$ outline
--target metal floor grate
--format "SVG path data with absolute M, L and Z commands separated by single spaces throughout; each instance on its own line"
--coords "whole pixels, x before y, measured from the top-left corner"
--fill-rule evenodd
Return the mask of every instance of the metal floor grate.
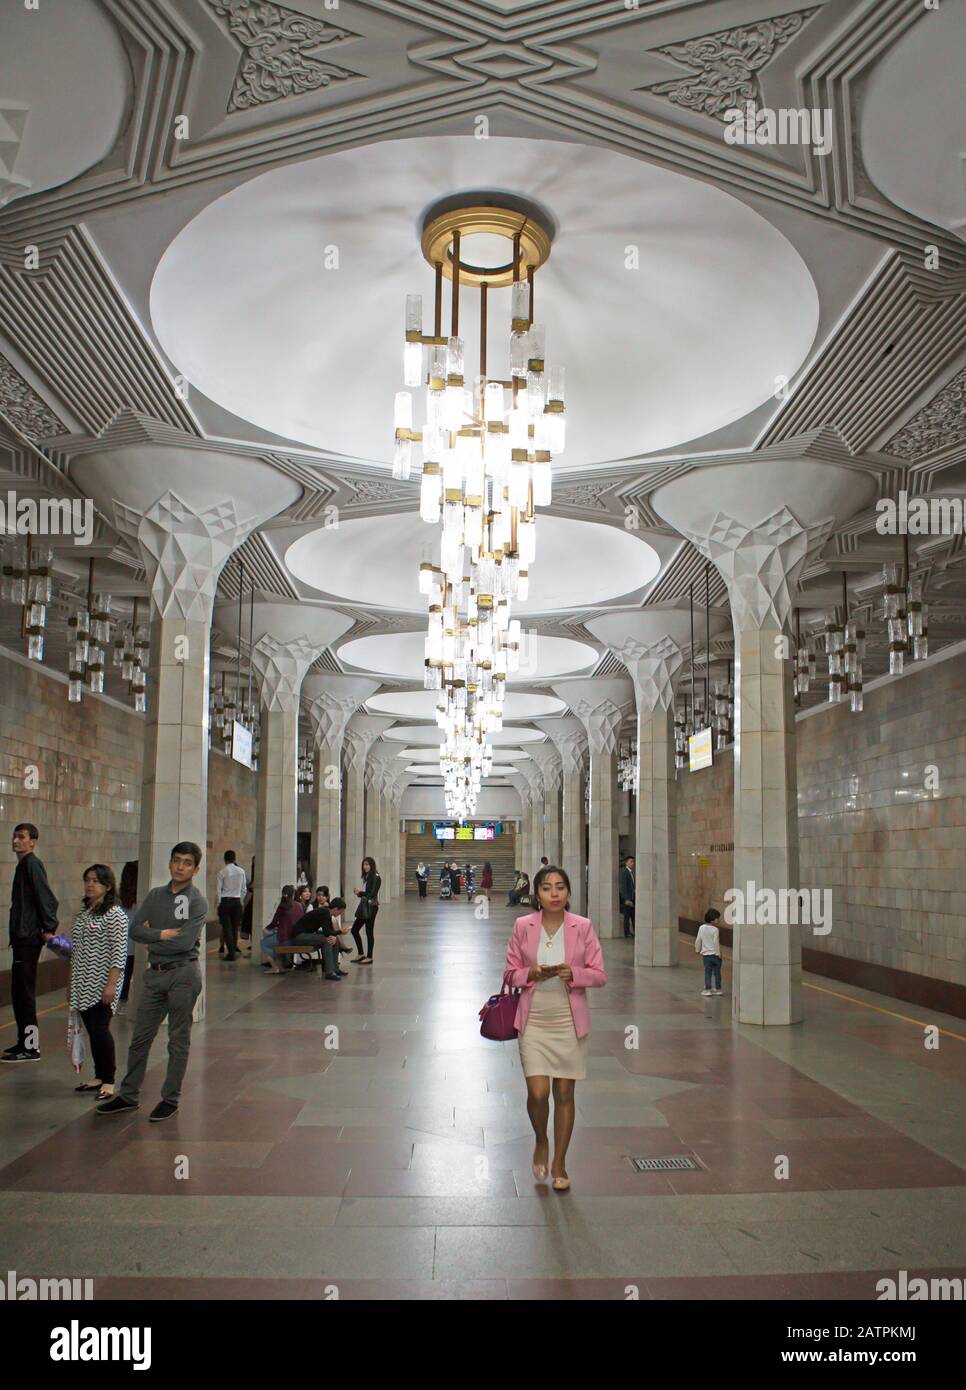
M 634 1156 L 630 1160 L 633 1167 L 638 1171 L 691 1170 L 699 1170 L 699 1165 L 692 1157 L 685 1155 L 675 1155 L 675 1156 L 643 1158 Z

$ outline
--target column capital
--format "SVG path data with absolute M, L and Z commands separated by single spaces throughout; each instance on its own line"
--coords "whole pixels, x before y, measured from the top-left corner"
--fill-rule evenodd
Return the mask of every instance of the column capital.
M 615 752 L 622 722 L 633 707 L 633 685 L 628 679 L 609 679 L 573 681 L 552 687 L 559 698 L 565 700 L 586 729 L 591 755 L 611 754 Z
M 689 537 L 700 552 L 715 565 L 727 585 L 736 630 L 786 627 L 790 616 L 795 588 L 808 557 L 821 549 L 832 531 L 833 519 L 827 518 L 810 525 L 800 522 L 787 506 L 783 505 L 753 526 L 747 525 L 722 512 L 717 512 L 707 533 L 689 533 Z
M 263 708 L 267 711 L 283 710 L 288 711 L 297 710 L 302 680 L 318 653 L 318 648 L 305 636 L 283 641 L 266 634 L 258 640 L 252 651 L 252 659 L 261 679 L 261 699 Z
M 314 699 L 307 709 L 312 726 L 316 746 L 332 746 L 341 744 L 346 724 L 356 709 L 356 700 L 351 697 L 339 697 L 328 694 L 321 694 Z
M 559 789 L 562 775 L 562 762 L 561 755 L 554 746 L 546 745 L 529 746 L 530 758 L 537 764 L 542 776 L 545 790 L 551 794 Z
M 347 765 L 351 768 L 364 772 L 370 748 L 383 731 L 395 722 L 394 718 L 374 716 L 356 713 L 351 718 L 346 725 L 344 734 Z
M 239 518 L 233 499 L 227 498 L 212 505 L 196 507 L 170 489 L 154 501 L 143 513 L 115 500 L 113 506 L 115 528 L 136 547 L 149 580 L 152 605 L 158 616 L 210 624 L 219 574 L 231 553 L 247 536 L 256 522 Z

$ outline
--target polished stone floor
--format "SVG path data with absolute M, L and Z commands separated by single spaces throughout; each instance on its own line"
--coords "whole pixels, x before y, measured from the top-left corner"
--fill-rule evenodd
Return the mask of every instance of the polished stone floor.
M 477 1009 L 498 984 L 513 910 L 497 906 L 484 922 L 465 904 L 408 898 L 381 911 L 375 963 L 335 985 L 306 972 L 268 979 L 244 961 L 230 966 L 210 955 L 208 1018 L 195 1030 L 182 1110 L 166 1125 L 147 1124 L 162 1076 L 164 1034 L 156 1043 L 140 1113 L 120 1118 L 95 1118 L 89 1098 L 77 1096 L 64 1044 L 66 1013 L 58 995 L 41 998 L 42 1063 L 0 1068 L 0 1263 L 21 1275 L 93 1278 L 98 1298 L 314 1298 L 335 1284 L 341 1298 L 626 1298 L 632 1285 L 640 1298 L 875 1298 L 875 1280 L 901 1269 L 925 1275 L 966 1275 L 966 1024 L 818 977 L 807 977 L 807 1023 L 792 1028 L 758 1029 L 731 1023 L 728 961 L 723 999 L 704 999 L 692 941 L 682 936 L 680 969 L 634 971 L 629 941 L 603 942 L 611 984 L 591 997 L 593 1020 L 588 1079 L 577 1086 L 577 1128 L 568 1164 L 573 1190 L 557 1195 L 531 1177 L 532 1143 L 516 1046 L 480 1039 Z M 694 1155 L 698 1170 L 637 1173 L 630 1156 Z M 123 1067 L 131 1020 L 114 1023 Z M 926 1024 L 940 1028 L 938 1050 L 923 1046 Z M 12 1037 L 8 1009 L 0 1011 L 0 1044 Z

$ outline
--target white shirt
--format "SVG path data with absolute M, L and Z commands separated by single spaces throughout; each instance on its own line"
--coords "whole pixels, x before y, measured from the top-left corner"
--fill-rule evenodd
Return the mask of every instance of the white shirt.
M 695 953 L 720 955 L 720 945 L 719 932 L 716 925 L 709 923 L 702 923 L 699 927 L 695 943 Z
M 542 925 L 540 931 L 540 941 L 537 954 L 537 964 L 541 966 L 548 965 L 553 966 L 565 964 L 565 951 L 564 928 L 562 922 L 552 937 L 548 936 Z M 566 991 L 565 983 L 556 976 L 551 979 L 536 982 L 536 989 Z
M 218 873 L 216 877 L 216 890 L 219 903 L 223 898 L 244 898 L 247 892 L 247 878 L 245 872 L 236 864 L 232 863 L 224 866 Z

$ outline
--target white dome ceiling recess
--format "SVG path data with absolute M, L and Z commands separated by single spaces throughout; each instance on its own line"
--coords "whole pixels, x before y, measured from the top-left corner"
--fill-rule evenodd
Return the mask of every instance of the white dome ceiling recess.
M 893 46 L 873 71 L 863 102 L 861 125 L 862 156 L 866 171 L 878 188 L 897 206 L 966 238 L 966 105 L 963 100 L 963 66 L 966 53 L 966 9 L 961 2 L 921 11 L 919 21 Z
M 394 393 L 401 385 L 405 295 L 419 291 L 432 304 L 433 276 L 420 251 L 418 219 L 427 207 L 450 194 L 489 187 L 534 200 L 547 209 L 557 228 L 552 254 L 540 274 L 535 316 L 547 324 L 549 358 L 567 364 L 567 447 L 560 466 L 574 469 L 672 447 L 738 420 L 773 396 L 777 376 L 792 377 L 810 350 L 818 322 L 818 294 L 805 263 L 783 234 L 754 210 L 714 186 L 602 148 L 543 140 L 446 136 L 387 141 L 279 167 L 235 188 L 203 209 L 175 238 L 157 265 L 150 293 L 151 317 L 162 348 L 193 385 L 221 406 L 264 430 L 342 456 L 391 465 Z M 502 327 L 509 323 L 509 289 L 489 292 L 494 366 L 502 363 Z M 477 305 L 471 296 L 460 329 L 469 344 L 478 338 Z
M 339 648 L 337 654 L 340 661 L 356 669 L 394 678 L 422 681 L 425 657 L 425 632 L 419 631 L 402 633 L 378 634 L 352 639 Z M 508 685 L 551 679 L 583 671 L 597 664 L 599 656 L 595 648 L 572 639 L 543 635 L 524 629 L 519 668 L 506 679 Z
M 21 0 L 5 0 L 0 12 L 0 207 L 22 196 L 61 186 L 95 166 L 111 152 L 123 130 L 129 109 L 132 81 L 129 63 L 117 30 L 96 0 L 46 0 L 29 10 Z
M 519 745 L 536 744 L 546 742 L 546 735 L 539 730 L 526 726 L 491 731 L 487 736 L 488 742 L 500 750 L 500 757 L 517 757 L 516 753 L 509 750 L 505 755 L 503 749 L 513 750 Z M 398 725 L 384 730 L 382 736 L 385 741 L 404 743 L 408 745 L 438 748 L 441 741 L 440 729 L 430 725 Z
M 337 527 L 323 527 L 304 534 L 289 546 L 283 558 L 292 576 L 315 589 L 365 606 L 394 608 L 424 614 L 427 600 L 418 590 L 419 564 L 439 550 L 437 533 L 415 512 L 345 520 Z M 641 589 L 656 577 L 662 561 L 653 547 L 634 533 L 615 526 L 555 516 L 541 511 L 538 515 L 538 561 L 531 567 L 528 599 L 513 601 L 513 615 L 566 611 L 606 603 Z
M 410 719 L 434 719 L 437 705 L 437 693 L 429 690 L 390 692 L 372 696 L 366 701 L 366 707 L 370 712 L 378 714 L 390 714 Z M 504 700 L 503 717 L 508 720 L 522 720 L 551 716 L 561 713 L 566 707 L 562 701 L 552 696 L 537 694 L 509 692 Z

